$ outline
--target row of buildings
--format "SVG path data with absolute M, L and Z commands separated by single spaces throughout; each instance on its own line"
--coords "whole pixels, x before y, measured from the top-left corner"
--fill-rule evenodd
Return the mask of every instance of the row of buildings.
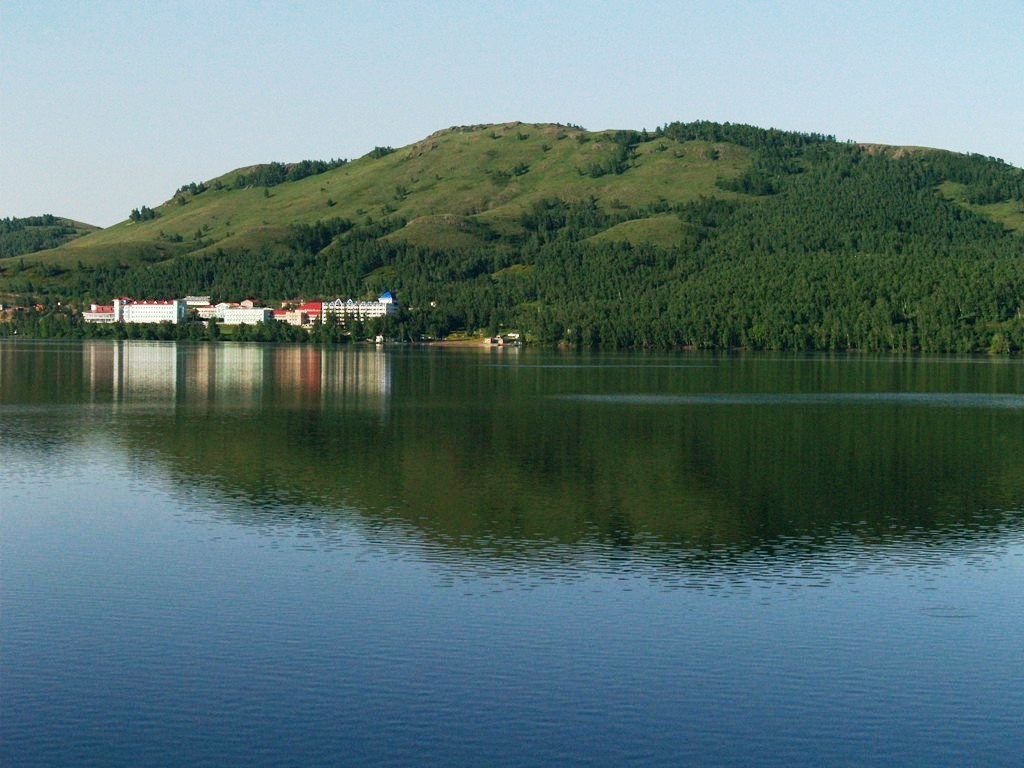
M 258 306 L 251 300 L 235 303 L 223 302 L 211 305 L 209 296 L 189 296 L 182 299 L 143 301 L 124 297 L 113 300 L 111 305 L 92 304 L 89 310 L 82 312 L 84 321 L 94 323 L 183 323 L 189 321 L 192 312 L 202 321 L 214 320 L 226 325 L 256 324 L 273 320 L 308 328 L 317 323 L 337 322 L 344 325 L 353 322 L 365 322 L 374 318 L 396 314 L 399 306 L 391 292 L 385 292 L 374 301 L 336 300 L 307 302 L 296 307 L 276 309 Z

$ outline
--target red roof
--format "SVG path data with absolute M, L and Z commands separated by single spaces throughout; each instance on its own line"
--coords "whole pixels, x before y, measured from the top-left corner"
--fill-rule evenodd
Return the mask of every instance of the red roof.
M 310 312 L 314 312 L 318 313 L 322 311 L 322 302 L 308 302 L 301 305 L 297 308 L 300 311 Z

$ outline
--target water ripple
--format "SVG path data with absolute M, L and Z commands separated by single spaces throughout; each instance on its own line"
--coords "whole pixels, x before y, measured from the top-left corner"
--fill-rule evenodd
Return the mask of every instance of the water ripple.
M 1024 395 L 983 393 L 913 392 L 879 392 L 875 393 L 837 392 L 833 393 L 734 393 L 678 394 L 608 394 L 588 393 L 551 395 L 553 399 L 602 404 L 669 406 L 680 405 L 712 405 L 733 406 L 737 405 L 774 406 L 841 405 L 895 405 L 1016 410 L 1024 410 Z

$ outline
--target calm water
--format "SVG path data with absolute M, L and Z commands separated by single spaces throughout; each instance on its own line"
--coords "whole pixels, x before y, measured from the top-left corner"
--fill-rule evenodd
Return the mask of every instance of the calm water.
M 1024 750 L 1024 360 L 920 359 L 670 355 L 584 355 L 512 350 L 351 350 L 233 345 L 0 343 L 0 764 L 86 765 L 1012 765 Z

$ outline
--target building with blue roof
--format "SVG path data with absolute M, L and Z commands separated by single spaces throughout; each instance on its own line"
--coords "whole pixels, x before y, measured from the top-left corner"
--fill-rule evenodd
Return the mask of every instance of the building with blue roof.
M 376 301 L 355 301 L 351 299 L 345 300 L 338 298 L 332 301 L 324 301 L 322 307 L 322 319 L 325 323 L 332 317 L 342 324 L 346 324 L 350 321 L 363 322 L 373 318 L 393 315 L 398 312 L 398 303 L 391 292 L 387 291 L 381 294 Z

